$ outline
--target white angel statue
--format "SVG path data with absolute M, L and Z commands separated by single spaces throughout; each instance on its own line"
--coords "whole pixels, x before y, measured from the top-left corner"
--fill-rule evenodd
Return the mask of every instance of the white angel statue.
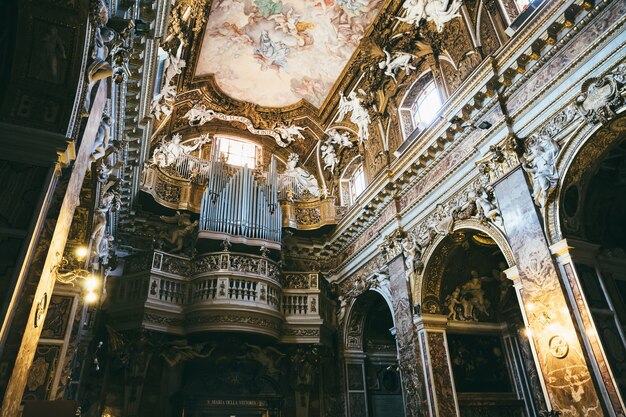
M 326 132 L 326 134 L 329 138 L 327 142 L 337 145 L 341 147 L 351 148 L 353 145 L 351 141 L 349 140 L 350 134 L 349 132 L 345 132 L 341 133 L 336 129 L 331 129 Z
M 405 0 L 402 7 L 406 10 L 406 15 L 397 19 L 406 23 L 417 25 L 424 19 L 434 22 L 438 32 L 442 32 L 444 24 L 461 15 L 458 12 L 461 6 L 461 0 Z
M 169 86 L 173 78 L 177 75 L 181 73 L 183 68 L 186 66 L 186 62 L 181 58 L 184 42 L 181 41 L 175 55 L 170 52 L 167 57 L 164 64 L 164 85 L 165 87 Z
M 351 114 L 350 121 L 358 127 L 358 138 L 360 143 L 367 141 L 369 138 L 369 125 L 371 121 L 368 111 L 365 109 L 355 91 L 352 91 L 347 98 L 341 93 L 339 104 L 339 113 L 336 121 L 342 121 L 349 111 Z
M 383 52 L 385 53 L 386 59 L 378 63 L 380 69 L 385 69 L 384 74 L 393 78 L 393 80 L 397 82 L 396 75 L 398 71 L 405 71 L 407 75 L 410 74 L 411 70 L 415 70 L 417 68 L 410 64 L 415 55 L 403 52 L 396 52 L 392 55 L 384 47 Z
M 332 142 L 329 140 L 321 144 L 320 150 L 322 158 L 325 164 L 323 168 L 325 170 L 329 167 L 331 174 L 334 174 L 334 170 L 338 162 L 339 162 L 334 148 Z
M 406 10 L 406 15 L 403 17 L 397 17 L 396 19 L 400 21 L 405 23 L 419 25 L 420 21 L 425 18 L 424 3 L 425 0 L 406 0 L 401 7 Z
M 288 160 L 285 171 L 283 173 L 280 178 L 281 184 L 281 189 L 285 189 L 289 188 L 289 182 L 295 182 L 298 189 L 303 189 L 308 191 L 312 195 L 316 197 L 320 197 L 320 192 L 318 182 L 316 178 L 302 168 L 296 166 L 299 159 L 298 155 L 294 153 L 291 153 Z
M 283 124 L 275 127 L 274 130 L 278 132 L 282 139 L 288 143 L 292 143 L 296 138 L 304 140 L 306 138 L 302 135 L 301 131 L 305 130 L 305 127 L 301 127 L 293 124 L 288 126 Z
M 461 0 L 427 0 L 424 7 L 427 20 L 435 23 L 438 32 L 442 32 L 444 24 L 461 15 L 458 12 L 461 6 Z

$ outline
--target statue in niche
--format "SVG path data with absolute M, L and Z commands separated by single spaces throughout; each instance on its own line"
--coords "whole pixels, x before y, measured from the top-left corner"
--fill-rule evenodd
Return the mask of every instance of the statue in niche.
M 491 279 L 484 277 L 480 277 L 477 271 L 473 270 L 469 281 L 459 287 L 455 288 L 452 293 L 445 298 L 445 302 L 448 312 L 448 318 L 452 320 L 467 321 L 477 321 L 482 318 L 490 315 L 488 310 L 490 306 L 489 300 L 485 299 L 485 294 L 482 288 L 482 282 Z
M 351 148 L 353 145 L 351 141 L 349 140 L 350 134 L 349 132 L 345 132 L 341 133 L 336 129 L 331 129 L 326 132 L 327 139 L 326 143 L 338 145 L 341 149 L 341 147 Z
M 167 233 L 162 234 L 160 241 L 161 246 L 165 243 L 169 244 L 169 253 L 178 253 L 182 252 L 189 237 L 193 235 L 198 224 L 197 220 L 192 222 L 188 213 L 181 213 L 177 211 L 175 216 L 160 216 L 160 220 L 161 220 L 171 225 Z
M 323 170 L 329 170 L 333 176 L 334 172 L 336 166 L 339 161 L 336 155 L 336 152 L 332 144 L 333 143 L 329 141 L 325 141 L 320 147 L 321 155 L 325 165 L 324 164 Z
M 352 91 L 347 98 L 341 92 L 338 108 L 337 122 L 341 122 L 348 113 L 351 112 L 350 121 L 358 127 L 358 139 L 360 143 L 367 141 L 369 138 L 369 127 L 371 120 L 368 112 L 362 104 L 362 99 L 358 97 L 356 92 Z M 360 90 L 361 95 L 365 95 L 364 91 Z
M 265 370 L 268 375 L 273 376 L 278 376 L 282 373 L 279 368 L 281 361 L 286 355 L 275 348 L 270 346 L 264 348 L 246 343 L 245 345 L 248 349 L 245 355 L 236 357 L 239 359 L 251 359 L 259 363 Z
M 320 192 L 317 179 L 302 168 L 296 166 L 299 160 L 299 156 L 295 153 L 291 153 L 288 160 L 285 170 L 280 177 L 281 181 L 281 188 L 288 188 L 288 184 L 286 184 L 286 179 L 291 178 L 295 180 L 299 187 L 307 191 L 315 197 L 320 197 Z
M 551 138 L 546 135 L 532 135 L 529 140 L 527 149 L 522 158 L 522 167 L 531 175 L 533 182 L 533 196 L 536 206 L 544 207 L 552 193 L 557 187 L 559 176 L 556 166 L 556 161 L 559 149 L 558 144 Z
M 386 58 L 378 64 L 379 68 L 385 70 L 384 73 L 385 75 L 391 77 L 396 83 L 397 81 L 396 76 L 399 71 L 404 71 L 408 75 L 412 70 L 416 70 L 416 68 L 410 64 L 412 59 L 415 58 L 415 55 L 403 52 L 396 52 L 392 55 L 388 52 L 386 48 L 382 48 Z
M 209 358 L 217 346 L 212 342 L 197 343 L 190 346 L 186 340 L 179 340 L 177 341 L 173 341 L 169 343 L 167 348 L 161 353 L 161 355 L 169 366 L 173 367 L 182 362 L 185 361 L 197 358 Z

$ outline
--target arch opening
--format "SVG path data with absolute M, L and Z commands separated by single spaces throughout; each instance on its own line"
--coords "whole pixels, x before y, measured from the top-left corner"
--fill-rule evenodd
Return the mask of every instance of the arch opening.
M 444 343 L 451 384 L 462 414 L 490 415 L 498 410 L 506 409 L 509 415 L 535 415 L 543 406 L 543 396 L 538 374 L 515 288 L 505 272 L 510 266 L 505 255 L 493 238 L 483 231 L 468 228 L 457 230 L 443 238 L 433 250 L 425 266 L 421 286 L 420 299 L 424 331 L 429 335 L 441 330 L 442 322 L 445 330 Z M 431 357 L 437 348 L 428 341 Z

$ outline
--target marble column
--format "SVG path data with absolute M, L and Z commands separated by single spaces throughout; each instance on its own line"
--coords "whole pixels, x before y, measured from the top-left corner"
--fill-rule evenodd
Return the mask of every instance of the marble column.
M 447 344 L 446 334 L 447 316 L 425 314 L 416 319 L 416 327 L 419 337 L 419 341 L 422 357 L 424 377 L 430 415 L 440 417 L 456 417 L 460 414 L 449 358 L 450 357 Z
M 599 417 L 605 415 L 593 381 L 590 366 L 585 357 L 575 324 L 570 315 L 565 295 L 562 290 L 556 266 L 551 254 L 544 234 L 540 217 L 532 199 L 528 183 L 522 168 L 518 166 L 499 180 L 495 185 L 495 194 L 501 210 L 505 230 L 514 255 L 519 277 L 518 295 L 526 324 L 545 386 L 548 406 L 569 416 Z
M 406 417 L 419 417 L 428 415 L 426 403 L 423 392 L 424 388 L 422 372 L 423 365 L 419 350 L 418 338 L 413 322 L 413 318 L 406 279 L 404 260 L 401 255 L 389 260 L 390 289 L 392 300 L 395 323 L 399 364 L 403 383 L 403 388 Z
M 20 353 L 16 361 L 4 395 L 2 406 L 2 417 L 14 417 L 19 415 L 19 409 L 22 397 L 48 308 L 50 299 L 56 282 L 56 277 L 53 271 L 54 266 L 59 264 L 67 239 L 75 210 L 79 202 L 79 194 L 90 162 L 89 159 L 104 109 L 107 91 L 107 82 L 101 81 L 99 86 L 89 118 L 83 135 L 60 211 L 49 246 L 40 278 L 37 287 L 34 292 L 33 302 L 19 348 Z
M 578 327 L 585 330 L 581 333 L 581 339 L 586 350 L 604 403 L 611 416 L 626 415 L 626 410 L 615 379 L 623 379 L 626 375 L 626 371 L 623 364 L 617 365 L 616 362 L 622 362 L 626 354 L 626 349 L 617 320 L 617 315 L 608 289 L 602 275 L 613 272 L 626 274 L 626 259 L 599 260 L 599 246 L 585 242 L 565 239 L 550 246 L 551 251 L 555 255 L 562 274 L 566 281 L 564 286 Z M 612 363 L 618 366 L 611 369 L 607 354 L 614 358 L 623 358 Z M 602 339 L 606 340 L 603 347 Z

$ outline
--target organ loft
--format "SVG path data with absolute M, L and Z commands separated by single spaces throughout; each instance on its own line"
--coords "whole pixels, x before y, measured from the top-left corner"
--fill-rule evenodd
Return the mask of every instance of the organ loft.
M 0 417 L 625 417 L 626 410 L 626 2 L 614 0 L 6 0 L 0 3 Z

